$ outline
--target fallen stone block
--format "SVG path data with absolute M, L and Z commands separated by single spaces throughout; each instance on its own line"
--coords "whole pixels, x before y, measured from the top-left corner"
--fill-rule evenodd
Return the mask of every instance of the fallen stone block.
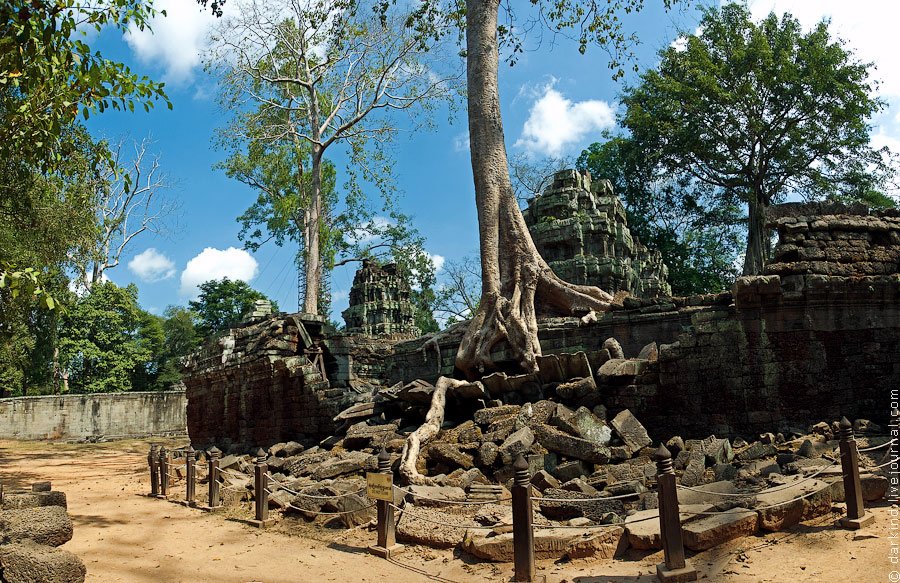
M 499 448 L 499 453 L 502 463 L 505 465 L 513 463 L 519 454 L 525 454 L 534 443 L 535 437 L 531 429 L 527 427 L 523 427 L 506 438 Z
M 50 492 L 19 492 L 5 493 L 0 504 L 0 509 L 19 509 L 52 506 L 67 508 L 67 502 L 65 493 L 58 491 L 52 491 Z
M 624 525 L 629 544 L 633 548 L 640 550 L 662 549 L 660 530 L 659 513 L 658 509 L 639 510 L 625 519 Z M 714 507 L 710 504 L 688 504 L 679 506 L 681 520 L 683 524 L 698 517 L 691 513 L 706 512 Z
M 513 416 L 517 415 L 521 407 L 517 405 L 502 405 L 502 406 L 486 408 L 475 411 L 473 418 L 475 422 L 480 425 L 487 425 L 502 417 Z
M 71 540 L 73 533 L 73 524 L 65 509 L 57 506 L 42 507 L 13 510 L 3 510 L 0 514 L 0 543 L 14 543 L 29 540 L 36 543 L 54 547 L 59 546 Z
M 639 450 L 652 444 L 652 442 L 645 428 L 629 410 L 625 409 L 615 416 L 609 423 L 628 448 L 633 452 L 638 452 Z
M 738 461 L 747 461 L 767 457 L 775 456 L 777 452 L 775 446 L 771 443 L 764 443 L 760 441 L 756 441 L 747 448 L 739 452 L 735 456 Z
M 757 502 L 756 508 L 759 515 L 759 528 L 768 531 L 778 531 L 795 525 L 802 521 L 830 513 L 832 501 L 831 488 L 829 484 L 819 480 L 807 480 L 800 483 L 799 476 L 796 484 L 789 483 L 762 491 L 756 496 Z
M 560 484 L 559 480 L 545 470 L 539 470 L 532 478 L 531 483 L 538 491 L 542 492 L 548 488 L 559 488 Z
M 579 538 L 569 541 L 565 555 L 568 559 L 581 559 L 585 558 L 606 559 L 611 559 L 617 556 L 621 556 L 628 548 L 628 539 L 624 534 L 624 529 L 620 527 L 606 527 L 601 529 L 593 529 L 593 534 L 584 534 Z
M 715 494 L 722 493 L 736 493 L 737 489 L 732 481 L 722 481 L 704 484 L 699 489 L 705 492 L 700 492 L 695 490 L 677 489 L 679 505 L 698 504 L 716 504 L 722 501 L 723 497 Z
M 612 435 L 612 431 L 606 423 L 585 407 L 580 407 L 572 416 L 567 419 L 568 423 L 577 431 L 577 435 L 591 442 L 604 446 L 609 446 Z
M 600 499 L 596 496 L 554 488 L 548 488 L 538 500 L 538 504 L 542 514 L 548 518 L 558 520 L 567 520 L 583 516 L 588 518 L 597 523 L 601 523 L 605 521 L 604 515 L 612 513 L 623 517 L 625 507 L 623 501 L 618 499 Z
M 397 424 L 374 425 L 368 425 L 365 421 L 351 426 L 348 430 L 343 440 L 345 449 L 356 450 L 371 447 L 380 447 L 384 443 L 389 440 L 397 437 L 396 432 L 398 428 Z
M 27 541 L 19 543 L 0 545 L 0 571 L 4 583 L 83 583 L 86 575 L 86 569 L 80 558 L 68 551 Z
M 539 560 L 557 559 L 574 554 L 574 559 L 590 556 L 608 558 L 613 556 L 618 549 L 622 553 L 628 547 L 622 543 L 624 529 L 617 527 L 610 527 L 601 531 L 595 529 L 563 528 L 542 528 L 534 530 L 534 546 L 535 558 Z M 471 530 L 465 537 L 464 550 L 479 558 L 497 562 L 512 562 L 514 558 L 513 532 L 497 534 L 493 533 L 484 534 Z
M 742 508 L 733 508 L 717 515 L 703 516 L 696 520 L 689 522 L 682 527 L 684 546 L 693 551 L 701 551 L 709 549 L 731 540 L 757 533 L 758 517 L 755 511 Z
M 571 436 L 545 424 L 536 424 L 533 429 L 537 441 L 548 450 L 591 463 L 601 464 L 609 462 L 610 452 L 608 448 L 581 438 Z
M 466 501 L 466 492 L 460 487 L 440 486 L 412 485 L 407 488 L 408 492 L 406 495 L 408 501 L 417 506 L 440 506 L 443 502 Z
M 397 524 L 397 538 L 400 542 L 424 545 L 436 548 L 454 548 L 464 540 L 467 530 L 478 525 L 472 518 L 442 511 L 432 508 L 424 508 L 417 507 L 404 509 Z
M 888 485 L 888 478 L 884 476 L 871 474 L 860 474 L 860 482 L 863 500 L 866 502 L 871 502 L 881 500 L 886 496 Z M 832 502 L 846 502 L 843 479 L 838 471 L 838 476 L 821 476 L 822 480 L 831 483 Z
M 567 482 L 573 479 L 592 474 L 592 469 L 585 462 L 578 460 L 573 461 L 565 462 L 557 464 L 551 472 L 553 476 L 562 482 Z
M 473 457 L 470 455 L 461 451 L 458 445 L 447 443 L 435 443 L 428 446 L 427 452 L 428 458 L 432 461 L 446 464 L 451 468 L 460 468 L 467 470 L 473 468 L 474 464 Z
M 562 399 L 573 401 L 594 393 L 597 389 L 595 382 L 592 376 L 582 378 L 578 378 L 559 384 L 556 389 L 557 395 Z

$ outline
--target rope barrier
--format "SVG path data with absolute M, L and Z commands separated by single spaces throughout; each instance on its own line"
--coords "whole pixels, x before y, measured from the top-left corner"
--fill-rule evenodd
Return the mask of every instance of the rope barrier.
M 895 443 L 898 439 L 892 439 L 887 442 L 880 445 L 876 446 L 869 447 L 856 450 L 860 453 L 878 450 Z
M 823 488 L 810 492 L 786 501 L 764 506 L 759 506 L 752 509 L 737 509 L 743 512 L 756 512 L 762 510 L 766 510 L 782 506 L 793 503 L 797 501 L 802 500 L 818 493 L 830 487 L 830 485 Z M 682 514 L 691 515 L 710 515 L 719 516 L 728 511 L 704 511 L 692 512 L 686 511 Z
M 715 492 L 678 484 L 677 488 L 691 491 L 699 493 L 714 495 L 722 497 L 744 498 L 756 495 L 762 493 L 771 493 L 794 487 L 805 482 L 812 480 L 826 470 L 837 465 L 836 461 L 824 467 L 812 474 L 798 481 L 764 490 L 756 492 L 736 493 Z
M 894 464 L 900 461 L 900 457 L 897 457 L 875 466 L 864 466 L 859 469 L 872 470 L 879 469 L 884 467 L 890 465 Z
M 553 502 L 591 502 L 624 499 L 638 497 L 639 500 L 645 493 L 633 493 L 629 494 L 603 497 L 583 498 L 561 498 L 533 497 L 531 501 L 542 502 L 540 501 Z
M 493 504 L 512 500 L 511 497 L 496 499 L 498 500 L 478 501 L 457 501 L 433 498 L 418 494 L 411 491 L 394 485 L 393 487 L 406 495 L 411 495 L 416 499 L 430 501 L 448 505 L 471 506 L 481 506 L 489 504 Z
M 375 502 L 367 506 L 357 509 L 348 511 L 338 512 L 322 512 L 310 510 L 298 507 L 294 505 L 289 503 L 288 506 L 296 510 L 307 514 L 311 514 L 317 516 L 333 516 L 351 514 L 363 511 L 375 507 Z
M 451 528 L 469 529 L 478 530 L 491 530 L 502 527 L 504 528 L 514 526 L 511 524 L 501 524 L 490 526 L 467 526 L 449 523 L 425 518 L 406 508 L 401 508 L 391 503 L 389 506 L 403 513 L 408 513 L 417 520 Z
M 295 496 L 311 499 L 322 499 L 326 500 L 344 498 L 353 495 L 359 495 L 366 491 L 368 488 L 363 488 L 355 492 L 351 492 L 338 495 L 320 496 L 307 494 L 290 489 L 281 482 L 273 477 L 270 473 L 265 474 L 283 490 Z

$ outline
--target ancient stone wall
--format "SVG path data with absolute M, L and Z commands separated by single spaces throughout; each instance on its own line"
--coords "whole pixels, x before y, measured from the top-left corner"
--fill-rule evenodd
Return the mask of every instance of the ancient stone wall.
M 583 324 L 577 319 L 544 320 L 538 327 L 544 354 L 585 351 L 595 374 L 600 400 L 612 413 L 628 408 L 641 419 L 653 436 L 751 435 L 777 428 L 804 427 L 812 420 L 836 420 L 842 416 L 886 421 L 890 412 L 891 391 L 900 389 L 900 218 L 893 210 L 878 213 L 831 207 L 831 214 L 805 215 L 804 207 L 789 207 L 772 218 L 780 241 L 766 275 L 738 279 L 731 294 L 693 298 L 626 301 L 625 309 L 609 312 L 593 323 Z M 386 367 L 390 379 L 430 379 L 452 372 L 453 360 L 463 330 L 462 326 L 429 343 L 421 339 L 397 345 Z M 619 339 L 629 360 L 610 359 L 601 346 L 608 336 Z M 644 343 L 659 342 L 658 359 L 634 359 Z M 503 360 L 502 346 L 494 354 Z
M 349 296 L 349 307 L 342 314 L 345 321 L 347 334 L 357 334 L 372 337 L 390 337 L 396 340 L 419 336 L 419 330 L 415 325 L 415 311 L 410 299 L 410 289 L 408 281 L 399 271 L 395 264 L 380 265 L 373 261 L 364 261 L 362 267 L 356 272 Z
M 55 395 L 10 398 L 0 400 L 0 438 L 29 440 L 44 439 L 107 439 L 173 435 L 183 435 L 186 430 L 185 412 L 186 404 L 184 391 L 99 394 Z
M 609 180 L 591 180 L 590 174 L 572 170 L 565 170 L 555 174 L 552 182 L 542 194 L 532 199 L 523 214 L 538 250 L 557 275 L 572 283 L 597 286 L 611 293 L 626 291 L 636 297 L 671 296 L 671 288 L 667 281 L 668 270 L 658 251 L 649 249 L 633 237 L 627 225 L 626 212 L 620 200 L 613 192 Z
M 225 335 L 208 343 L 186 361 L 184 381 L 188 400 L 187 421 L 191 442 L 201 446 L 209 443 L 253 446 L 330 433 L 332 429 L 332 418 L 349 403 L 346 390 L 332 388 L 304 349 L 310 347 L 309 337 L 300 315 L 276 317 L 231 330 Z

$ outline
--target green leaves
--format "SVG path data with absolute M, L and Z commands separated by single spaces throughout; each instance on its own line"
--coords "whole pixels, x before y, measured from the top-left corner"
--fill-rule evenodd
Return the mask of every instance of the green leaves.
M 865 192 L 885 185 L 895 173 L 895 168 L 869 145 L 870 120 L 885 104 L 873 95 L 869 82 L 869 64 L 857 62 L 841 41 L 830 39 L 825 22 L 805 34 L 797 20 L 787 13 L 780 21 L 774 13 L 758 23 L 753 22 L 746 7 L 735 2 L 716 8 L 705 8 L 699 35 L 689 35 L 682 48 L 670 47 L 660 52 L 660 66 L 642 75 L 639 85 L 627 88 L 622 99 L 626 109 L 621 121 L 638 146 L 661 173 L 686 177 L 714 188 L 721 198 L 738 198 L 746 204 L 766 207 L 793 193 L 807 199 L 835 198 L 840 193 Z M 765 255 L 748 251 L 749 274 L 760 271 Z M 751 226 L 748 239 L 767 240 Z
M 135 103 L 142 103 L 147 110 L 159 98 L 168 102 L 161 84 L 134 73 L 126 66 L 106 59 L 81 39 L 79 27 L 87 24 L 98 31 L 110 26 L 124 32 L 131 24 L 143 29 L 155 14 L 151 3 L 140 0 L 104 0 L 88 5 L 80 5 L 13 0 L 0 3 L 0 72 L 0 157 L 16 156 L 50 168 L 61 161 L 59 150 L 62 128 L 72 124 L 80 116 L 86 120 L 93 113 L 112 108 L 133 108 Z
M 213 280 L 205 282 L 199 286 L 200 292 L 198 300 L 189 302 L 190 309 L 196 313 L 197 322 L 196 327 L 197 332 L 202 338 L 234 326 L 241 322 L 244 315 L 252 309 L 256 300 L 269 300 L 266 296 L 250 287 L 246 282 L 224 278 L 220 280 Z M 273 301 L 273 310 L 278 311 L 277 303 Z

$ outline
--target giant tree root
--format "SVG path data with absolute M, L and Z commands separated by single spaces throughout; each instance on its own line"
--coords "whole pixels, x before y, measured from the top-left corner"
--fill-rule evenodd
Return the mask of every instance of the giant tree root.
M 444 420 L 447 394 L 449 389 L 469 384 L 467 381 L 457 380 L 441 376 L 436 383 L 429 410 L 426 415 L 425 422 L 415 431 L 408 436 L 402 452 L 399 470 L 400 476 L 407 484 L 418 485 L 434 485 L 434 480 L 419 473 L 416 467 L 416 463 L 422 446 L 432 439 L 439 431 Z
M 506 341 L 512 357 L 523 372 L 532 373 L 538 371 L 537 358 L 541 353 L 538 335 L 536 302 L 541 304 L 544 308 L 561 315 L 582 315 L 592 312 L 602 312 L 608 310 L 617 299 L 599 288 L 568 283 L 557 277 L 536 253 L 519 258 L 522 263 L 515 271 L 516 275 L 504 291 L 484 293 L 478 310 L 468 325 L 467 331 L 459 347 L 455 365 L 471 379 L 479 378 L 495 368 L 491 352 L 499 342 Z

